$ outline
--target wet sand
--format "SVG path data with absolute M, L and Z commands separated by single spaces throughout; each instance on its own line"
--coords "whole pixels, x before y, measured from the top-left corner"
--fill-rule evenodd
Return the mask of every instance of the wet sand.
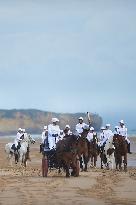
M 136 142 L 136 138 L 131 138 L 131 142 L 132 144 L 131 149 L 134 153 L 130 155 L 128 153 L 128 172 L 121 172 L 114 170 L 101 170 L 99 167 L 99 159 L 98 162 L 98 168 L 94 169 L 89 168 L 88 172 L 80 172 L 80 176 L 78 177 L 65 178 L 65 173 L 58 174 L 56 170 L 52 170 L 47 178 L 43 178 L 41 172 L 41 155 L 39 152 L 39 142 L 31 146 L 31 162 L 28 162 L 28 165 L 26 169 L 23 168 L 18 165 L 15 165 L 12 167 L 9 166 L 4 149 L 5 144 L 11 141 L 7 138 L 0 138 L 0 201 L 0 205 L 23 205 L 27 204 L 32 205 L 37 205 L 47 204 L 51 205 L 55 204 L 62 205 L 64 204 L 68 205 L 72 204 L 79 205 L 85 204 L 88 205 L 92 204 L 93 205 L 116 205 L 136 205 Z

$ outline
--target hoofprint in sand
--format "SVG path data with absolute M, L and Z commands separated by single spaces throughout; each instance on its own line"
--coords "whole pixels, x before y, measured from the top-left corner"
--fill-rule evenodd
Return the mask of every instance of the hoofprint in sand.
M 49 205 L 56 204 L 72 204 L 101 205 L 105 204 L 132 205 L 136 204 L 136 167 L 132 166 L 136 160 L 136 154 L 128 155 L 128 161 L 129 163 L 128 172 L 120 172 L 113 170 L 102 170 L 99 168 L 95 169 L 91 169 L 87 172 L 81 172 L 79 177 L 72 177 L 68 179 L 66 178 L 64 173 L 58 174 L 57 170 L 52 170 L 49 174 L 48 178 L 43 178 L 41 170 L 41 155 L 39 152 L 39 142 L 31 146 L 31 151 L 30 153 L 32 161 L 28 163 L 28 167 L 25 169 L 19 166 L 9 167 L 4 150 L 4 147 L 7 142 L 9 142 L 9 139 L 0 138 L 0 201 L 0 205 L 15 205 L 32 204 L 36 205 L 49 204 Z M 136 148 L 136 138 L 131 138 L 132 146 L 132 151 L 134 152 Z

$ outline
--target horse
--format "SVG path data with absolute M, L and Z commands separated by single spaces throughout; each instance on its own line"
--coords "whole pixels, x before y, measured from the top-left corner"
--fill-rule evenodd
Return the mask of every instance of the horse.
M 5 146 L 5 151 L 7 155 L 8 160 L 10 161 L 10 165 L 12 166 L 12 160 L 15 155 L 15 163 L 17 164 L 18 161 L 20 161 L 20 165 L 24 165 L 26 168 L 27 159 L 28 161 L 29 148 L 29 144 L 32 143 L 33 143 L 34 145 L 35 141 L 30 135 L 30 134 L 25 133 L 23 139 L 21 143 L 21 146 L 19 150 L 18 149 L 18 153 L 15 153 L 12 147 L 13 147 L 13 143 L 7 143 Z
M 101 165 L 101 169 L 103 169 L 103 162 L 108 170 L 109 168 L 109 166 L 111 162 L 111 167 L 113 170 L 114 164 L 114 154 L 115 148 L 113 142 L 113 136 L 111 136 L 106 142 L 104 146 L 100 151 Z
M 117 134 L 113 136 L 113 141 L 115 148 L 115 157 L 116 169 L 118 170 L 122 170 L 122 157 L 124 157 L 123 164 L 124 162 L 124 171 L 127 171 L 127 151 L 128 153 L 127 147 L 127 143 L 124 137 Z
M 77 144 L 77 136 L 73 134 L 68 136 L 65 138 L 57 142 L 56 147 L 56 154 L 57 162 L 59 166 L 60 167 L 58 168 L 63 167 L 66 172 L 66 177 L 70 177 L 70 171 L 69 173 L 70 166 L 73 170 L 71 174 L 71 175 L 76 177 L 79 176 L 79 168 L 78 161 Z
M 72 168 L 73 170 L 71 173 L 72 176 L 78 177 L 80 168 L 79 167 L 79 156 L 80 158 L 83 153 L 86 159 L 88 156 L 88 150 L 86 138 L 88 132 L 85 129 L 81 135 L 82 136 L 76 136 L 78 135 L 71 134 L 61 140 L 59 140 L 56 144 L 56 150 L 51 150 L 44 153 L 43 154 L 42 166 L 43 168 L 43 176 L 47 176 L 48 169 L 47 167 L 48 165 L 52 167 L 59 168 L 60 171 L 60 168 L 64 168 L 64 169 L 66 172 L 66 177 L 70 177 L 70 174 L 69 169 Z M 48 164 L 47 162 L 48 160 Z
M 87 138 L 86 138 L 89 131 L 90 130 L 83 130 L 83 131 L 79 137 L 78 135 L 77 144 L 78 154 L 80 161 L 80 165 L 81 171 L 87 171 L 87 166 L 89 153 L 88 150 L 89 152 L 88 147 L 88 142 Z M 85 166 L 83 169 L 83 161 L 85 161 L 84 162 Z M 82 157 L 83 155 L 83 159 L 84 160 L 82 161 Z
M 98 140 L 97 135 L 93 135 L 93 139 L 90 141 L 92 142 L 88 142 L 88 150 L 89 148 L 88 153 L 89 151 L 88 155 L 89 154 L 88 158 L 88 162 L 91 158 L 91 167 L 95 167 L 96 169 L 96 165 L 98 154 L 99 154 L 98 145 Z

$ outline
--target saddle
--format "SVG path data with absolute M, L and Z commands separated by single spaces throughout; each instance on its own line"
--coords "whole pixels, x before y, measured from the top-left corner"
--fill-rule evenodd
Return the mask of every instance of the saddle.
M 21 146 L 20 142 L 18 142 L 17 148 L 14 143 L 11 147 L 12 151 L 13 149 L 15 154 L 15 152 L 19 152 L 17 151 L 19 150 Z

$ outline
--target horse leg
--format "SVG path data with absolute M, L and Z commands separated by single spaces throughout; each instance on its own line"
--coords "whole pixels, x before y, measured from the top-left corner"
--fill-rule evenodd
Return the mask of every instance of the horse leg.
M 15 155 L 15 164 L 19 163 L 18 162 L 18 154 L 17 153 L 13 154 Z
M 109 166 L 110 160 L 108 155 L 106 155 L 107 161 L 106 165 L 106 169 L 109 170 Z
M 70 163 L 66 161 L 64 163 L 64 168 L 66 172 L 66 176 L 67 178 L 70 177 L 69 169 L 70 167 Z
M 23 161 L 24 166 L 26 169 L 27 163 L 27 158 L 26 155 Z
M 87 166 L 88 160 L 86 156 L 84 154 L 83 157 L 85 166 L 84 171 L 87 171 Z
M 103 169 L 103 158 L 102 154 L 100 155 L 101 161 L 101 169 Z
M 116 152 L 114 155 L 115 158 L 116 170 L 118 170 L 118 158 Z
M 118 161 L 117 157 L 115 158 L 116 170 L 118 170 Z
M 13 165 L 12 161 L 13 155 L 13 154 L 9 154 L 7 158 L 8 158 L 9 164 L 12 168 Z
M 66 172 L 66 177 L 70 177 L 69 169 L 69 165 L 67 165 L 65 166 Z
M 82 172 L 83 170 L 83 163 L 82 156 L 80 156 L 80 168 Z
M 127 152 L 124 156 L 124 170 L 126 173 L 127 169 Z
M 91 154 L 91 163 L 90 167 L 93 167 L 93 156 Z
M 122 156 L 120 154 L 119 159 L 119 169 L 121 172 L 122 168 Z
M 111 168 L 113 171 L 114 165 L 114 154 L 112 153 L 110 157 L 111 164 Z
M 71 176 L 77 176 L 76 173 L 77 172 L 76 169 L 76 161 L 74 159 L 71 164 L 71 168 L 73 169 L 71 173 Z
M 97 156 L 98 155 L 94 155 L 94 168 L 96 168 Z

